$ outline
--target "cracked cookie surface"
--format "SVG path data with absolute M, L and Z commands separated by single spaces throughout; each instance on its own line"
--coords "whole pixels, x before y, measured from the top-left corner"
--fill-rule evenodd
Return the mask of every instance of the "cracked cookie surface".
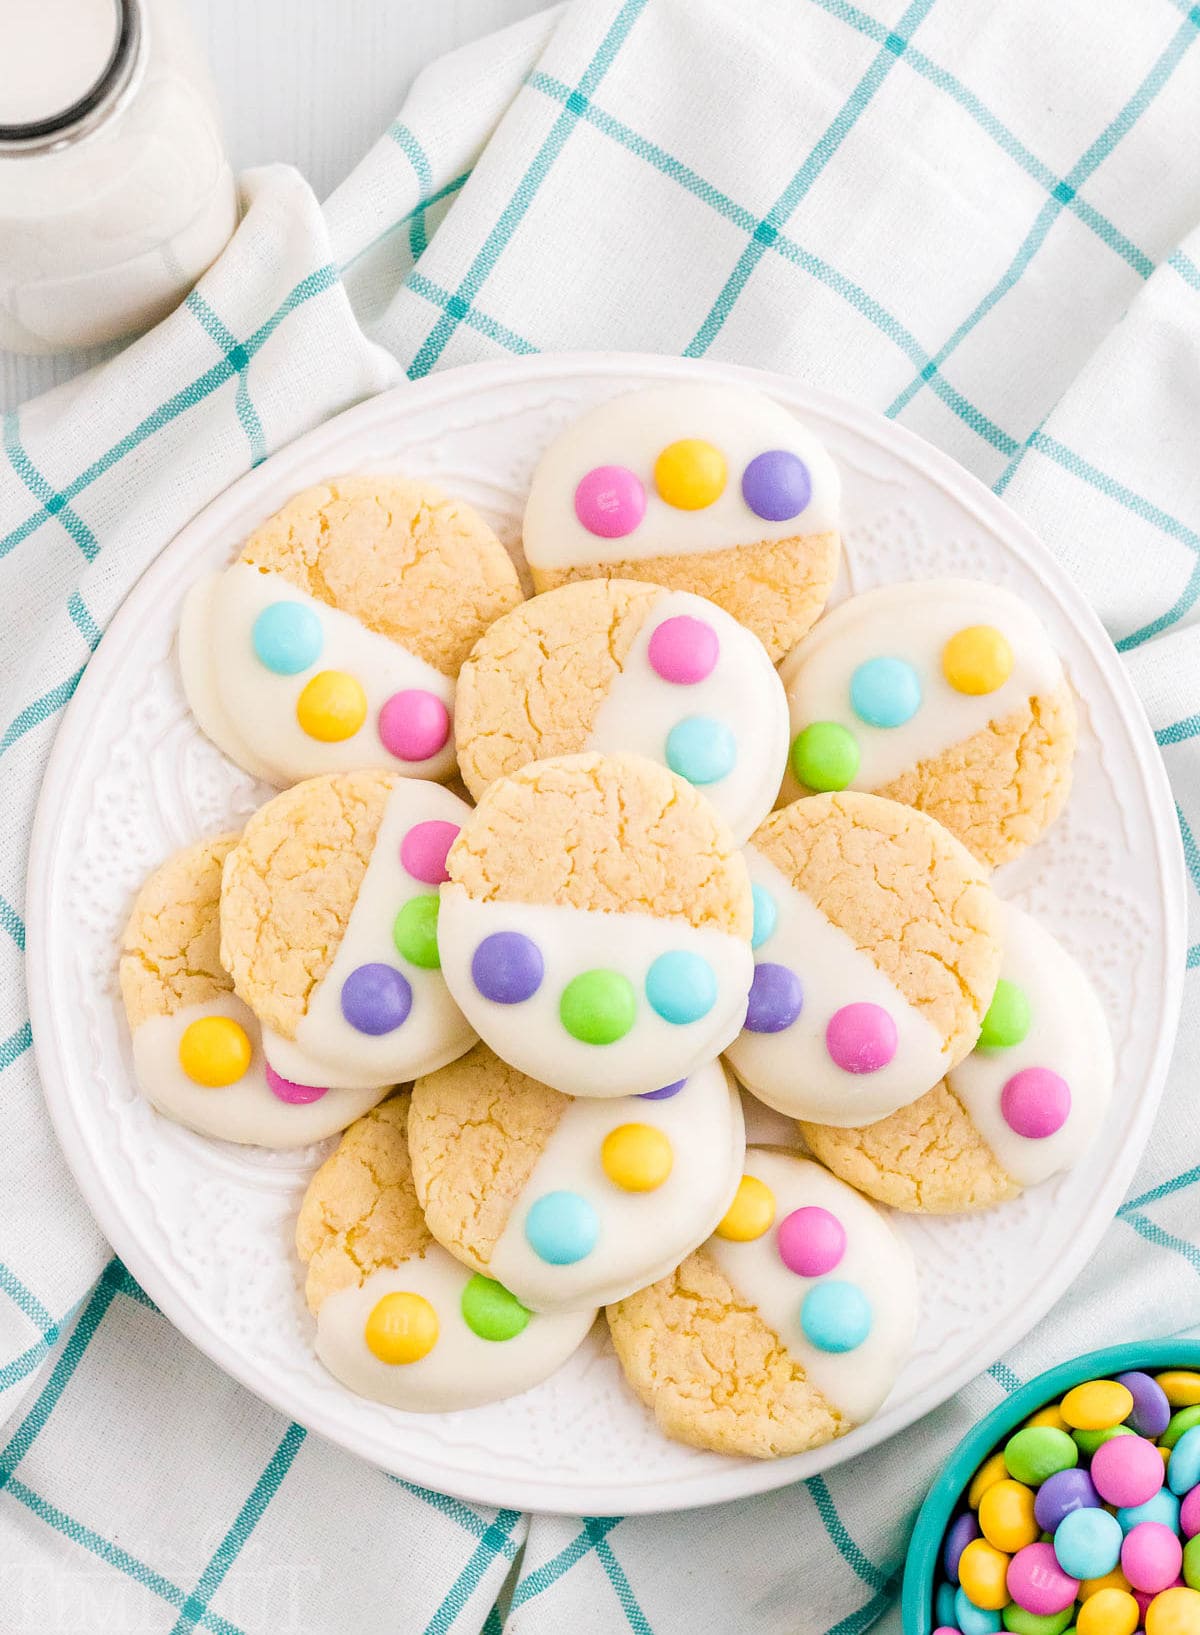
M 229 992 L 234 986 L 220 959 L 217 908 L 220 894 L 222 865 L 239 838 L 237 834 L 227 834 L 192 845 L 172 856 L 149 876 L 138 892 L 123 935 L 119 972 L 121 991 L 131 1031 L 153 1016 L 168 1016 L 187 1006 L 202 1004 L 217 994 Z

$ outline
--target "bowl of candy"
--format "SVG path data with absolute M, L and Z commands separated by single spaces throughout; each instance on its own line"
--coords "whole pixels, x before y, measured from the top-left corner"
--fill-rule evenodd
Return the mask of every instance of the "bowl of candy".
M 1200 1635 L 1200 1341 L 1160 1340 L 1106 1348 L 1052 1368 L 1013 1393 L 960 1441 L 921 1507 L 907 1558 L 903 1591 L 904 1635 L 1137 1635 Z

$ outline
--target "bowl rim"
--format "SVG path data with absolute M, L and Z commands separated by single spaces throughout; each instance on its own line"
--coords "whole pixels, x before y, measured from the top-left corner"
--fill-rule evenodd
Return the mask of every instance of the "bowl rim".
M 917 1516 L 905 1561 L 901 1602 L 903 1635 L 933 1635 L 933 1585 L 945 1532 L 961 1497 L 976 1469 L 1008 1432 L 1047 1403 L 1081 1382 L 1136 1370 L 1150 1373 L 1176 1367 L 1200 1370 L 1200 1339 L 1162 1338 L 1103 1347 L 1052 1366 L 1025 1383 L 979 1420 L 955 1446 L 928 1492 Z

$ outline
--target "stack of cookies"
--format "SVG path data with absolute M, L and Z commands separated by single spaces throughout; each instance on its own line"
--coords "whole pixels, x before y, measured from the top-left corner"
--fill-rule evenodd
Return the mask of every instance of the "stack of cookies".
M 138 1083 L 156 1108 L 209 1137 L 285 1148 L 341 1137 L 312 1177 L 295 1230 L 319 1357 L 350 1390 L 409 1411 L 448 1411 L 510 1396 L 544 1379 L 581 1344 L 601 1306 L 625 1377 L 668 1435 L 717 1451 L 771 1458 L 842 1436 L 879 1409 L 909 1352 L 918 1309 L 913 1262 L 888 1210 L 943 1212 L 997 1205 L 1076 1161 L 1100 1126 L 1113 1066 L 1103 1012 L 1083 973 L 1045 928 L 994 892 L 990 871 L 1038 840 L 1068 797 L 1075 709 L 1058 655 L 1031 609 L 997 586 L 954 580 L 893 585 L 843 600 L 823 619 L 840 556 L 838 472 L 814 436 L 770 399 L 725 388 L 678 386 L 620 396 L 587 413 L 543 453 L 527 499 L 523 548 L 534 596 L 496 536 L 470 508 L 410 478 L 350 476 L 304 491 L 249 537 L 236 563 L 189 592 L 179 640 L 184 683 L 197 722 L 231 759 L 277 789 L 240 832 L 199 842 L 162 865 L 136 898 L 120 971 Z M 746 1146 L 746 1114 L 774 1119 L 775 1145 Z

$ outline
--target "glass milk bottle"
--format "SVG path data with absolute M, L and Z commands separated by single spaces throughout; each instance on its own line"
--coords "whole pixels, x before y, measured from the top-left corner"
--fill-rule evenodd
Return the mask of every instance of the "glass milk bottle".
M 173 308 L 228 241 L 237 220 L 236 191 L 222 145 L 214 93 L 177 0 L 0 0 L 0 348 L 23 353 L 46 353 L 101 344 L 147 328 Z

